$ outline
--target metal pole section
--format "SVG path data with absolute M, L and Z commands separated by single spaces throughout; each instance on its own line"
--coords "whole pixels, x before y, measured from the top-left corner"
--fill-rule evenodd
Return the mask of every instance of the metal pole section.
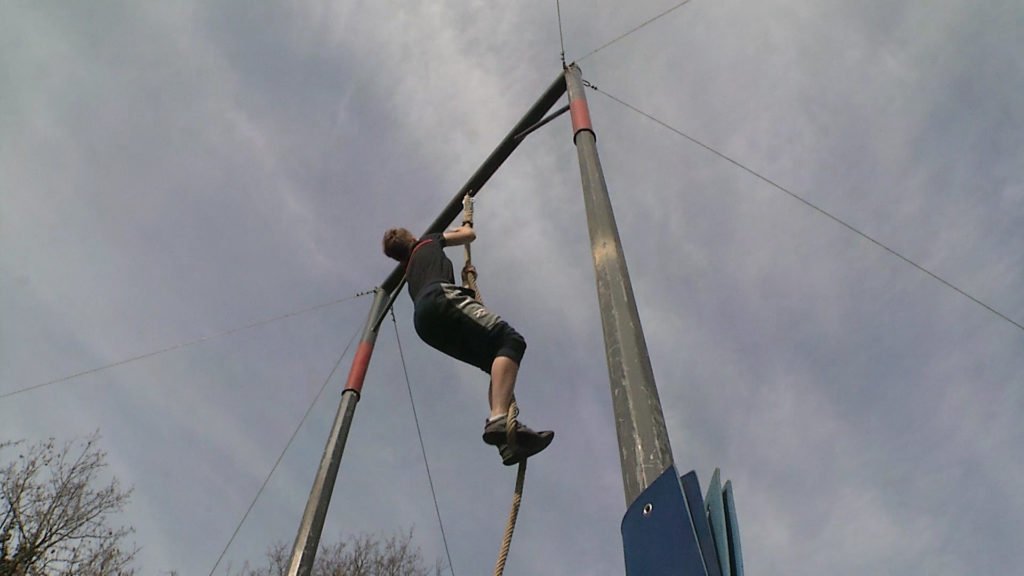
M 341 460 L 356 406 L 377 335 L 376 318 L 384 314 L 388 295 L 385 291 L 377 288 L 367 323 L 351 367 L 346 387 L 342 394 L 338 409 L 307 503 L 293 547 L 287 576 L 310 576 Z
M 646 344 L 606 184 L 597 151 L 595 134 L 592 127 L 579 68 L 574 63 L 565 72 L 568 89 L 575 144 L 578 154 L 600 306 L 626 501 L 630 504 L 673 463 L 672 453 Z
M 399 264 L 377 290 L 362 338 L 353 360 L 345 390 L 342 395 L 338 410 L 300 525 L 293 548 L 287 576 L 310 576 L 348 434 L 382 319 L 389 310 L 404 282 L 404 271 Z M 524 139 L 516 137 L 540 121 L 544 115 L 566 91 L 565 76 L 561 73 L 499 144 L 428 228 L 425 233 L 442 232 L 461 212 L 463 199 L 467 194 L 474 196 Z

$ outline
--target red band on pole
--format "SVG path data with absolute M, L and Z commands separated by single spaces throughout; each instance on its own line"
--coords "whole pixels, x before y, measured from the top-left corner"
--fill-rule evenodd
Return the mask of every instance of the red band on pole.
M 345 389 L 354 391 L 360 394 L 374 346 L 373 342 L 363 341 L 359 345 L 353 359 Z
M 575 98 L 570 103 L 570 112 L 573 129 L 574 139 L 576 135 L 585 130 L 589 131 L 593 133 L 589 112 L 588 104 L 585 98 Z

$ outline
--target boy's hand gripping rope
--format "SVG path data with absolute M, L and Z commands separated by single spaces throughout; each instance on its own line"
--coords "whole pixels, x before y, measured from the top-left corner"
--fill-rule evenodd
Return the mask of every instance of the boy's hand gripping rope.
M 518 465 L 517 475 L 512 504 L 505 530 L 504 537 L 494 571 L 494 576 L 499 576 L 503 574 L 509 551 L 521 502 L 527 464 L 527 459 L 522 459 Z M 472 263 L 470 245 L 465 244 L 465 263 L 461 273 L 463 286 L 472 290 L 476 299 L 482 303 L 482 299 L 476 283 L 477 272 Z M 517 419 L 519 411 L 513 394 L 506 420 L 507 442 L 515 450 Z M 473 199 L 468 193 L 463 200 L 464 211 L 462 225 L 473 227 Z

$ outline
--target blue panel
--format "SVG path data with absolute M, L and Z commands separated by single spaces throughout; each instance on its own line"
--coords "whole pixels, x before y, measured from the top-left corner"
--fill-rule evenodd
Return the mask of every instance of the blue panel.
M 736 507 L 731 481 L 727 481 L 723 492 L 726 514 L 726 523 L 728 534 L 730 557 L 732 568 L 732 574 L 727 576 L 744 576 L 743 565 L 742 552 Z
M 705 564 L 708 576 L 722 576 L 717 556 L 717 552 L 705 511 L 704 503 L 696 473 L 692 471 L 681 477 L 683 490 Z
M 624 516 L 621 527 L 627 576 L 707 576 L 700 550 L 690 517 L 680 481 L 675 468 L 671 466 L 640 495 L 631 505 Z
M 720 566 L 722 573 L 731 576 L 732 572 L 730 566 L 724 504 L 720 479 L 720 471 L 716 468 L 709 483 L 706 501 L 709 520 L 714 538 Z

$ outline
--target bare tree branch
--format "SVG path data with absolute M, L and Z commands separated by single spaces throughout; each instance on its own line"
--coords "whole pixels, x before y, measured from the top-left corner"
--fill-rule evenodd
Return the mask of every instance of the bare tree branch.
M 21 452 L 0 468 L 0 574 L 23 576 L 32 575 L 121 576 L 135 573 L 130 566 L 138 549 L 123 547 L 123 541 L 133 532 L 130 527 L 110 527 L 107 520 L 122 511 L 129 501 L 131 490 L 122 488 L 116 478 L 95 488 L 106 465 L 105 454 L 97 448 L 98 433 L 84 439 L 68 442 L 58 449 L 53 439 L 21 448 Z M 8 454 L 22 443 L 0 443 L 0 452 Z
M 413 545 L 413 530 L 399 532 L 386 537 L 374 534 L 359 534 L 329 545 L 322 546 L 317 555 L 311 576 L 421 576 L 442 575 L 445 566 L 438 560 L 431 569 L 426 566 L 420 549 Z M 266 565 L 256 568 L 245 566 L 237 576 L 285 576 L 288 567 L 290 550 L 284 543 L 276 543 L 269 548 L 266 555 Z

